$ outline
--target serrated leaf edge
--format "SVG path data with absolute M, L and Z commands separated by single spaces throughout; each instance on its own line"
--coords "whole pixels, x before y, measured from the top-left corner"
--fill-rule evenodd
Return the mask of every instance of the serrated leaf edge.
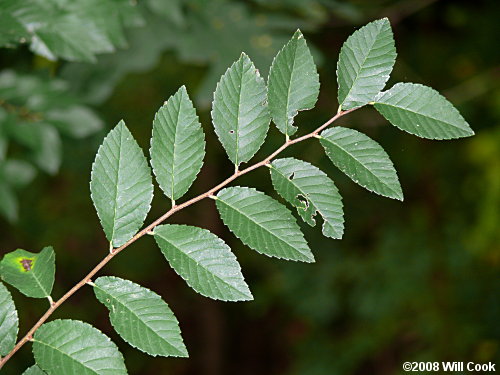
M 293 125 L 295 117 L 297 116 L 299 112 L 309 110 L 314 108 L 317 102 L 321 86 L 321 83 L 319 79 L 319 75 L 317 71 L 317 67 L 315 65 L 316 75 L 318 78 L 318 94 L 317 92 L 315 103 L 309 107 L 304 108 L 300 109 L 294 111 L 293 115 L 289 116 L 285 129 L 288 130 L 284 133 L 287 137 L 295 134 L 299 127 Z M 297 40 L 303 38 L 310 53 L 310 50 L 304 37 L 300 29 L 297 29 L 292 37 L 278 52 L 274 57 L 270 67 L 267 81 L 269 86 L 269 81 L 273 67 L 278 57 L 282 52 L 294 39 L 297 34 Z M 289 98 L 287 98 L 287 114 L 288 112 L 289 102 Z M 272 121 L 276 124 L 274 119 L 271 114 Z M 287 133 L 290 128 L 292 131 L 291 133 Z M 295 47 L 294 56 L 296 52 L 296 48 Z
M 315 261 L 314 254 L 310 250 L 311 257 L 298 251 L 296 251 L 304 257 L 301 259 L 294 259 L 279 257 L 275 255 L 271 255 L 266 253 L 262 253 L 258 250 L 255 250 L 260 254 L 268 256 L 274 258 L 281 259 L 289 261 L 309 263 L 314 263 Z M 263 193 L 258 190 L 253 188 L 237 186 L 232 187 L 245 189 L 255 191 L 264 194 L 269 198 L 274 200 L 285 208 L 289 212 L 295 223 L 299 229 L 301 235 L 308 246 L 307 241 L 300 228 L 295 217 L 291 211 L 285 206 L 271 197 Z M 248 244 L 235 234 L 233 230 L 227 225 L 226 226 L 231 232 L 237 238 L 243 243 L 247 246 L 253 249 L 253 247 Z M 258 226 L 262 227 L 274 237 L 278 238 L 280 241 L 284 241 L 282 239 L 276 236 L 270 232 L 264 227 L 258 224 L 251 220 Z M 223 200 L 217 195 L 217 199 L 227 205 L 227 203 Z M 221 189 L 219 193 L 226 189 Z M 228 205 L 230 207 L 234 209 L 234 207 Z M 237 211 L 241 213 L 241 211 L 235 209 Z
M 195 292 L 208 298 L 222 301 L 226 302 L 230 302 L 249 301 L 253 300 L 253 295 L 248 287 L 249 298 L 247 299 L 229 300 L 231 299 L 216 298 L 206 294 L 194 289 L 188 282 L 188 281 L 184 279 L 170 263 L 167 258 L 166 259 L 170 266 L 175 272 L 178 276 L 185 280 L 189 287 L 196 291 Z M 217 275 L 213 275 L 223 283 L 229 286 L 234 290 L 243 295 L 244 293 L 228 283 Z M 206 229 L 199 227 L 195 227 L 211 234 L 231 250 L 229 246 L 219 237 L 214 234 L 210 231 Z M 190 257 L 185 253 L 180 250 L 178 251 L 185 255 L 198 265 L 212 275 L 212 272 L 207 270 L 204 266 L 200 265 L 196 260 Z M 231 251 L 238 266 L 238 270 L 239 270 L 242 276 L 243 274 L 241 266 L 237 260 L 235 254 Z M 169 243 L 176 248 L 178 247 L 171 243 L 170 243 L 167 238 L 159 235 L 158 233 L 154 232 L 154 236 L 158 236 Z M 184 227 L 192 227 L 194 226 L 179 224 L 164 224 L 164 225 Z M 248 286 L 244 278 L 244 276 L 242 280 Z M 160 247 L 160 251 L 163 252 Z
M 116 280 L 132 284 L 138 285 L 142 288 L 146 289 L 155 295 L 170 308 L 160 295 L 149 289 L 141 286 L 129 280 L 128 280 L 113 276 L 102 276 L 95 280 L 94 285 L 91 287 L 98 289 L 105 294 L 109 296 L 118 303 L 133 314 L 139 320 L 141 320 L 135 313 L 134 311 L 130 309 L 124 304 L 110 294 L 104 289 L 99 287 L 96 282 L 102 277 Z M 152 354 L 142 349 L 125 339 L 117 330 L 113 320 L 109 316 L 109 320 L 114 329 L 122 339 L 126 342 L 131 346 L 142 352 L 154 357 L 160 356 L 165 357 L 161 355 L 156 354 Z M 187 350 L 185 346 L 184 341 L 181 335 L 179 335 L 183 344 L 185 350 L 184 354 L 172 345 L 164 340 L 161 336 L 160 338 L 164 341 L 171 347 L 177 351 L 182 353 L 177 355 L 172 354 L 167 357 L 172 357 L 185 358 L 189 357 Z M 175 318 L 180 332 L 180 327 L 179 323 L 177 319 L 174 314 L 174 318 Z M 108 310 L 111 315 L 111 311 L 103 304 Z

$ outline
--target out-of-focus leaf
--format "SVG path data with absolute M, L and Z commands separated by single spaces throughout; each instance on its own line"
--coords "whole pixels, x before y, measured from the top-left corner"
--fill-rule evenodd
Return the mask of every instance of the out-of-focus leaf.
M 60 109 L 55 109 L 48 112 L 45 119 L 52 124 L 64 134 L 76 138 L 84 138 L 99 131 L 103 126 L 103 121 L 91 110 L 89 108 L 77 105 L 68 108 Z
M 114 343 L 100 331 L 86 323 L 74 320 L 56 320 L 42 325 L 36 332 L 33 339 L 33 352 L 37 365 L 50 374 L 107 375 L 127 375 L 123 357 Z
M 6 218 L 9 222 L 13 222 L 17 220 L 18 216 L 18 200 L 11 187 L 4 182 L 0 180 L 0 214 Z
M 126 46 L 123 28 L 132 23 L 137 23 L 138 15 L 132 2 L 120 0 L 81 0 L 76 2 L 65 0 L 32 0 L 26 1 L 4 0 L 2 6 L 3 18 L 7 25 L 9 32 L 3 39 L 3 45 L 21 42 L 23 38 L 28 40 L 32 51 L 51 60 L 62 58 L 73 61 L 95 61 L 95 54 L 114 51 L 116 47 L 122 47 Z
M 50 296 L 54 282 L 55 272 L 55 254 L 52 247 L 46 247 L 39 253 L 32 253 L 22 249 L 18 249 L 5 255 L 0 263 L 0 273 L 3 280 L 16 288 L 22 293 L 29 297 L 38 298 L 44 298 Z
M 19 123 L 12 123 L 9 128 L 9 132 L 12 139 L 18 143 L 24 145 L 30 149 L 28 156 L 42 170 L 49 174 L 55 174 L 59 169 L 61 162 L 61 140 L 59 134 L 53 126 L 42 122 L 23 122 Z
M 0 167 L 1 171 L 0 175 L 0 179 L 3 178 L 6 183 L 11 186 L 17 188 L 23 187 L 28 184 L 32 181 L 36 174 L 36 169 L 30 164 L 22 160 L 12 159 L 7 159 Z
M 156 13 L 165 17 L 174 24 L 178 26 L 183 26 L 185 23 L 185 16 L 182 8 L 183 0 L 171 0 L 167 1 L 161 0 L 148 0 L 148 4 L 151 9 Z
M 23 24 L 18 21 L 13 15 L 3 10 L 0 13 L 0 47 L 10 46 L 14 46 L 19 43 L 23 40 L 29 39 L 29 33 L 26 29 Z
M 49 174 L 53 175 L 57 173 L 61 164 L 62 150 L 61 140 L 58 132 L 51 125 L 43 124 L 37 124 L 37 133 L 38 141 L 33 156 L 34 162 L 43 170 Z

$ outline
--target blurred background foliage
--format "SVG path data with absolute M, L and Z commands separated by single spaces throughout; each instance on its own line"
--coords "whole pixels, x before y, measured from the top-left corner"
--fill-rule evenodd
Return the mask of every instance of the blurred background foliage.
M 178 316 L 191 359 L 150 358 L 126 345 L 110 328 L 106 310 L 97 303 L 90 289 L 82 290 L 55 313 L 55 318 L 68 317 L 94 323 L 119 345 L 131 374 L 299 374 L 303 375 L 400 374 L 403 361 L 498 361 L 500 357 L 500 111 L 498 27 L 499 1 L 450 0 L 331 0 L 170 0 L 142 0 L 137 4 L 124 0 L 0 0 L 0 56 L 0 216 L 0 250 L 2 254 L 19 247 L 34 251 L 53 244 L 57 255 L 56 297 L 60 296 L 106 253 L 107 245 L 89 196 L 89 175 L 94 155 L 106 132 L 122 118 L 147 151 L 154 111 L 184 83 L 196 102 L 207 136 L 206 164 L 188 196 L 203 192 L 230 174 L 233 170 L 214 134 L 208 109 L 216 82 L 227 67 L 245 50 L 265 76 L 274 54 L 298 27 L 305 33 L 320 69 L 322 88 L 317 109 L 299 115 L 297 122 L 305 134 L 336 112 L 336 62 L 341 44 L 358 26 L 387 15 L 394 27 L 398 57 L 390 84 L 401 81 L 425 83 L 439 90 L 458 107 L 477 133 L 473 138 L 447 142 L 435 142 L 416 138 L 389 126 L 375 111 L 365 108 L 341 120 L 344 124 L 362 130 L 385 147 L 397 167 L 406 198 L 402 203 L 374 196 L 350 182 L 332 167 L 316 142 L 298 145 L 290 152 L 326 170 L 344 195 L 346 233 L 342 242 L 323 238 L 319 229 L 302 226 L 318 261 L 314 265 L 298 264 L 267 258 L 247 249 L 223 227 L 211 201 L 203 201 L 173 217 L 173 221 L 203 226 L 226 239 L 238 257 L 255 297 L 254 302 L 233 304 L 213 301 L 195 294 L 168 266 L 150 237 L 139 241 L 110 264 L 103 273 L 129 278 L 161 293 Z M 29 300 L 12 290 L 20 315 L 23 334 L 45 310 L 47 301 Z M 19 374 L 33 361 L 28 345 L 4 369 L 5 374 Z M 250 184 L 274 196 L 267 171 L 257 171 L 237 183 Z M 148 223 L 168 208 L 169 202 L 157 189 Z M 282 136 L 274 128 L 259 155 L 264 155 L 282 143 Z

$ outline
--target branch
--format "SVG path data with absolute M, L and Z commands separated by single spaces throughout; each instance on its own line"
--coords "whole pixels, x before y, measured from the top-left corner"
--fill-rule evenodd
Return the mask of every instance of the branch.
M 312 132 L 295 139 L 287 139 L 285 143 L 265 159 L 242 170 L 236 170 L 235 173 L 219 184 L 206 192 L 178 205 L 173 204 L 172 208 L 163 215 L 147 226 L 140 231 L 128 241 L 120 247 L 112 249 L 104 259 L 98 264 L 80 281 L 58 300 L 52 303 L 50 307 L 46 312 L 27 333 L 15 346 L 12 351 L 0 360 L 0 369 L 4 366 L 7 361 L 25 344 L 33 339 L 33 336 L 37 329 L 51 316 L 53 312 L 78 290 L 86 284 L 92 285 L 92 278 L 112 259 L 119 253 L 140 238 L 147 234 L 152 234 L 155 227 L 159 225 L 176 212 L 181 210 L 205 198 L 214 196 L 214 194 L 237 178 L 258 168 L 269 164 L 277 155 L 290 146 L 316 136 L 324 129 L 341 117 L 353 111 L 358 108 L 348 110 L 339 112 L 322 125 Z

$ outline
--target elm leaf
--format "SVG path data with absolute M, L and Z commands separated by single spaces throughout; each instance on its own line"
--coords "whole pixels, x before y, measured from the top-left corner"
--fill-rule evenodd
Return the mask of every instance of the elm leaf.
M 224 223 L 245 244 L 258 252 L 272 257 L 305 262 L 314 262 L 314 257 L 295 219 L 289 210 L 279 202 L 252 188 L 240 187 L 230 187 L 222 190 L 217 194 L 216 201 L 217 208 Z
M 352 129 L 340 127 L 335 127 L 323 131 L 320 138 L 321 143 L 333 164 L 358 184 L 375 193 L 394 199 L 403 200 L 403 195 L 396 171 L 391 160 L 387 154 L 379 144 L 364 134 Z
M 207 230 L 191 226 L 179 225 L 161 225 L 154 229 L 154 237 L 162 252 L 172 267 L 194 290 L 207 297 L 227 301 L 238 301 L 253 300 L 252 295 L 243 277 L 239 263 L 229 247 L 219 238 Z
M 153 195 L 153 189 L 151 173 L 145 157 L 142 151 L 123 121 L 120 121 L 118 125 L 108 133 L 98 151 L 92 169 L 90 186 L 92 199 L 107 238 L 114 247 L 119 247 L 129 240 L 138 230 L 142 225 L 149 211 Z
M 45 298 L 50 296 L 54 282 L 55 272 L 55 254 L 52 247 L 46 247 L 39 253 L 32 253 L 22 249 L 18 249 L 5 255 L 0 263 L 0 273 L 4 281 L 18 289 L 22 293 L 29 297 L 36 298 Z
M 316 222 L 314 217 L 317 213 L 323 218 L 323 226 L 322 231 L 325 236 L 338 239 L 342 238 L 344 227 L 343 209 L 342 200 L 338 190 L 333 182 L 326 174 L 316 167 L 306 162 L 292 158 L 276 159 L 271 165 L 270 171 L 273 185 L 275 189 L 284 199 L 297 208 L 297 211 L 303 220 L 311 226 L 315 226 Z
M 17 338 L 19 322 L 18 314 L 11 295 L 7 288 L 0 282 L 0 356 L 5 356 L 14 348 Z
M 168 197 L 175 200 L 185 194 L 194 181 L 202 166 L 205 153 L 205 143 L 204 134 L 195 110 L 184 85 L 159 109 L 154 119 L 150 153 L 153 171 L 161 188 Z
M 338 96 L 339 105 L 343 111 L 364 105 L 372 101 L 383 88 L 389 77 L 394 65 L 396 56 L 395 44 L 390 24 L 386 17 L 369 23 L 353 33 L 342 46 L 337 66 Z
M 269 107 L 273 121 L 281 132 L 287 136 L 291 136 L 297 131 L 297 127 L 293 126 L 294 118 L 297 115 L 298 111 L 311 109 L 315 106 L 319 93 L 319 78 L 313 58 L 304 38 L 300 30 L 297 30 L 290 41 L 281 49 L 274 59 L 270 69 L 268 84 L 268 93 Z
M 247 55 L 243 53 L 239 59 L 228 69 L 219 82 L 215 91 L 212 112 L 212 117 L 215 131 L 231 161 L 237 166 L 242 163 L 249 161 L 261 147 L 266 137 L 270 121 L 269 111 L 267 105 L 266 84 Z
M 153 356 L 165 356 L 187 357 L 187 351 L 182 339 L 178 321 L 169 307 L 156 293 L 133 282 L 115 277 L 100 277 L 94 281 L 94 292 L 99 301 L 109 309 L 111 323 L 120 336 L 131 345 Z
M 46 375 L 46 374 L 39 366 L 35 365 L 34 365 L 30 367 L 21 375 Z
M 73 320 L 56 320 L 51 322 L 43 324 L 36 332 L 33 339 L 33 353 L 37 364 L 41 369 L 49 374 L 107 375 L 127 375 L 123 357 L 116 346 L 108 337 L 92 326 L 84 322 Z
M 423 138 L 434 139 L 451 139 L 471 136 L 475 134 L 468 124 L 455 107 L 445 98 L 435 90 L 429 87 L 423 85 L 410 83 L 398 83 L 388 90 L 379 94 L 375 99 L 374 108 L 392 124 L 402 130 Z

